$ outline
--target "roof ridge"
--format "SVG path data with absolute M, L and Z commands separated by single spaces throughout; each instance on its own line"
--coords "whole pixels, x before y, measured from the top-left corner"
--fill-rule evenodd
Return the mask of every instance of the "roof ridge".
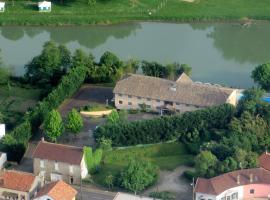
M 36 177 L 35 174 L 28 172 L 20 171 L 13 169 L 7 170 L 5 169 L 0 171 L 5 173 L 6 172 L 12 173 L 13 172 L 14 173 L 27 175 L 31 175 L 35 177 Z
M 45 141 L 41 141 L 38 143 L 46 143 L 52 145 L 62 146 L 67 147 L 79 149 L 83 150 L 83 148 L 81 147 L 79 147 L 71 145 L 64 144 L 58 143 L 54 143 Z

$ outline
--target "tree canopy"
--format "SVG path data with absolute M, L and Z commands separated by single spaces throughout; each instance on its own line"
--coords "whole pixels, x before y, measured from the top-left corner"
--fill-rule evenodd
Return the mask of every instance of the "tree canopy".
M 252 77 L 256 83 L 257 83 L 264 89 L 268 91 L 270 91 L 270 61 L 269 63 L 265 63 L 258 66 L 252 71 Z

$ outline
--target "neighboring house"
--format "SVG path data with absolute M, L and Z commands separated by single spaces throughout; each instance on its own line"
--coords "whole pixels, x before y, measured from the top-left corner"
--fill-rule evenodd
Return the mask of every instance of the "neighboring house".
M 125 193 L 122 193 L 118 192 L 113 200 L 154 200 L 154 199 L 149 197 L 137 196 Z M 159 200 L 157 199 L 155 198 L 155 200 Z
M 53 182 L 44 186 L 37 194 L 34 200 L 75 200 L 77 193 L 78 192 L 69 185 L 63 181 L 59 180 L 61 181 Z
M 0 124 L 0 139 L 4 137 L 5 135 L 5 124 Z
M 42 181 L 47 182 L 62 180 L 68 183 L 73 184 L 80 184 L 82 179 L 87 177 L 88 172 L 83 153 L 83 149 L 78 147 L 64 145 L 46 142 L 43 139 L 38 145 L 36 149 L 33 154 L 33 164 L 34 174 L 40 176 Z
M 194 191 L 196 200 L 231 200 L 266 199 L 270 197 L 270 172 L 264 169 L 260 168 L 256 168 L 254 169 L 247 169 L 230 172 L 210 179 L 200 178 L 197 179 L 195 189 Z
M 212 106 L 215 106 L 227 103 L 234 105 L 236 105 L 237 101 L 236 97 L 237 93 L 237 89 L 226 88 L 219 85 L 204 84 L 197 82 L 193 82 L 184 72 L 176 82 L 170 80 L 153 77 L 134 74 L 128 75 L 121 80 L 117 82 L 113 92 L 114 96 L 115 105 L 117 109 L 139 109 L 143 106 L 151 110 L 157 111 L 166 110 L 171 110 L 181 112 L 185 112 Z
M 50 12 L 51 10 L 51 2 L 45 1 L 40 2 L 38 4 L 38 8 L 40 12 Z
M 270 154 L 267 152 L 263 153 L 259 158 L 259 163 L 260 167 L 265 169 L 269 171 L 270 171 Z
M 7 161 L 7 154 L 3 152 L 0 152 L 0 170 L 4 168 L 5 164 Z
M 0 2 L 0 12 L 4 12 L 5 10 L 5 2 Z
M 0 199 L 21 200 L 28 200 L 33 199 L 36 193 L 39 186 L 39 181 L 38 177 L 33 175 L 33 174 L 23 172 L 15 171 L 7 171 L 3 170 L 5 171 L 1 171 L 0 180 Z

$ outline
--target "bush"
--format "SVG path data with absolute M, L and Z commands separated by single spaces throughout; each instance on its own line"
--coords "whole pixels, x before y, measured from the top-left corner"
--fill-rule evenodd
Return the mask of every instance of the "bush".
M 165 191 L 161 192 L 151 192 L 149 195 L 150 197 L 159 199 L 164 200 L 175 200 L 176 198 L 174 194 L 168 191 Z
M 183 173 L 183 177 L 190 181 L 192 181 L 192 180 L 197 178 L 197 176 L 196 172 L 195 172 L 188 170 Z

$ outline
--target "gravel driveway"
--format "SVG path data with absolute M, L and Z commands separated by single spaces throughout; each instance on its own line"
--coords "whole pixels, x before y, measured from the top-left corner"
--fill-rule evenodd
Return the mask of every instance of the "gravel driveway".
M 169 191 L 175 194 L 176 196 L 176 200 L 191 200 L 192 198 L 192 188 L 191 184 L 187 180 L 182 177 L 183 172 L 191 168 L 185 166 L 181 166 L 172 171 L 160 171 L 159 179 L 156 185 L 149 189 L 144 192 L 144 195 L 148 196 L 151 192 L 157 191 L 161 192 L 162 191 Z

